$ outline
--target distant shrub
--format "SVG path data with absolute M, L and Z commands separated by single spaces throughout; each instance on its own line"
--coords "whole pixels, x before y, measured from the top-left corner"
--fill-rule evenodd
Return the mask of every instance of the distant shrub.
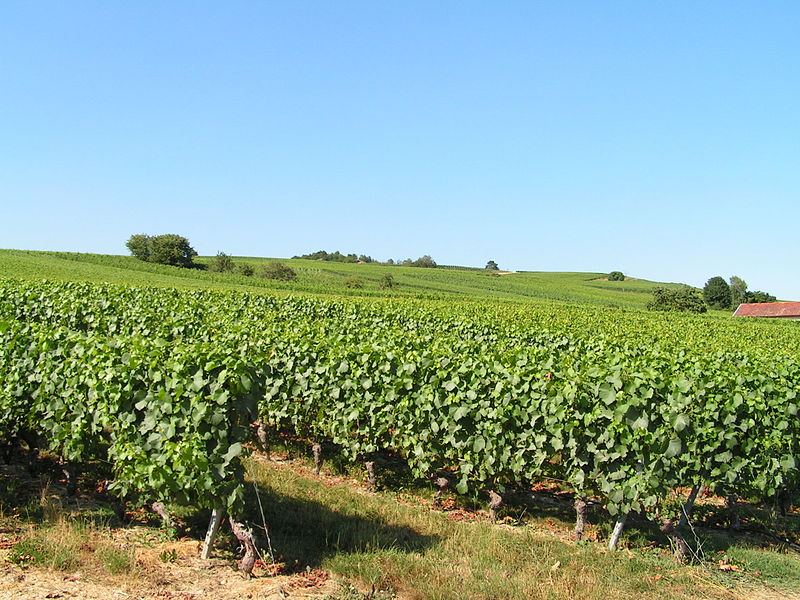
M 608 277 L 608 281 L 624 281 L 625 279 L 625 275 L 620 271 L 613 271 L 609 273 Z
M 352 289 L 359 289 L 363 288 L 365 283 L 363 279 L 357 276 L 350 276 L 345 279 L 345 287 Z
M 485 268 L 487 270 L 492 270 L 496 271 L 500 269 L 498 265 L 495 261 L 491 260 L 489 260 L 486 265 Z
M 278 261 L 273 261 L 264 266 L 260 272 L 260 276 L 263 278 L 284 281 L 294 281 L 297 279 L 297 275 L 295 271 L 289 267 Z
M 234 269 L 234 263 L 231 257 L 223 252 L 218 252 L 216 256 L 211 259 L 208 268 L 210 271 L 222 273 L 227 272 L 232 272 Z
M 240 275 L 249 277 L 253 276 L 255 271 L 252 265 L 245 263 L 240 263 L 236 265 L 236 272 Z
M 658 287 L 653 292 L 653 298 L 647 305 L 647 310 L 658 311 L 673 311 L 697 313 L 705 313 L 707 309 L 706 305 L 698 290 L 687 286 L 682 286 L 678 288 L 670 288 Z
M 394 279 L 392 275 L 386 272 L 379 283 L 379 287 L 385 290 L 389 290 L 393 289 L 399 285 Z

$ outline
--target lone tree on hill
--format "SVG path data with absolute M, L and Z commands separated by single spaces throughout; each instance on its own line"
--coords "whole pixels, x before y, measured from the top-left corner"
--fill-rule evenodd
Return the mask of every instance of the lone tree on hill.
M 499 270 L 499 266 L 498 265 L 495 261 L 491 260 L 489 260 L 486 265 L 485 268 L 487 270 Z
M 624 281 L 625 279 L 625 274 L 620 271 L 613 271 L 609 273 L 608 277 L 608 281 Z
M 719 276 L 715 276 L 708 280 L 703 289 L 703 295 L 706 302 L 711 308 L 720 309 L 728 309 L 731 305 L 731 291 L 729 286 L 725 280 Z
M 143 261 L 182 267 L 193 267 L 192 258 L 198 254 L 191 246 L 187 238 L 174 234 L 167 234 L 152 236 L 145 234 L 135 234 L 130 237 L 126 244 L 132 255 L 136 258 Z

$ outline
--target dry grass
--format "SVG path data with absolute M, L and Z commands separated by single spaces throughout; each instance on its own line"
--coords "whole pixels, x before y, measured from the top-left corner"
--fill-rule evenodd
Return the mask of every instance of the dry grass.
M 465 519 L 462 511 L 436 511 L 420 496 L 366 493 L 357 483 L 344 477 L 315 477 L 308 468 L 295 462 L 276 462 L 254 459 L 249 466 L 249 475 L 259 484 L 274 547 L 287 561 L 304 560 L 362 584 L 365 589 L 389 590 L 405 600 L 568 599 L 582 600 L 707 599 L 742 599 L 752 597 L 757 589 L 762 597 L 786 598 L 791 596 L 768 590 L 755 577 L 721 578 L 709 568 L 676 565 L 666 547 L 608 553 L 602 543 L 588 542 L 576 543 L 569 539 L 572 523 L 550 519 L 530 520 L 526 526 L 495 525 L 479 514 Z M 799 560 L 789 557 L 795 566 L 800 566 Z
M 568 494 L 554 486 L 536 487 L 541 504 L 527 506 L 523 517 L 509 510 L 499 524 L 491 523 L 485 513 L 447 497 L 441 509 L 432 509 L 430 494 L 407 485 L 407 492 L 368 492 L 359 478 L 348 474 L 316 476 L 304 459 L 269 461 L 256 455 L 249 460 L 250 519 L 259 531 L 258 490 L 279 568 L 261 565 L 254 580 L 246 581 L 234 571 L 236 544 L 224 536 L 210 561 L 199 560 L 200 539 L 207 515 L 185 515 L 182 523 L 196 522 L 191 538 L 175 539 L 144 511 L 134 512 L 137 524 L 111 528 L 112 518 L 97 518 L 98 502 L 87 485 L 80 499 L 66 499 L 58 483 L 50 484 L 46 478 L 25 480 L 16 471 L 5 480 L 14 482 L 12 498 L 26 503 L 24 509 L 11 510 L 0 523 L 0 600 L 30 600 L 51 594 L 72 595 L 89 600 L 112 597 L 118 591 L 134 597 L 185 600 L 203 597 L 230 600 L 246 597 L 321 597 L 332 593 L 331 600 L 381 599 L 420 600 L 552 599 L 613 600 L 788 598 L 800 587 L 798 559 L 713 528 L 705 533 L 708 561 L 702 566 L 678 567 L 665 546 L 649 546 L 645 531 L 631 531 L 622 551 L 609 554 L 601 541 L 572 542 Z M 601 540 L 607 534 L 596 521 L 587 528 L 590 540 Z M 718 560 L 737 567 L 728 573 L 714 568 Z M 346 581 L 339 590 L 329 572 Z
M 30 525 L 23 532 L 9 553 L 8 560 L 22 567 L 39 567 L 62 571 L 71 571 L 79 568 L 96 572 L 100 571 L 113 575 L 126 575 L 135 576 L 137 566 L 134 548 L 130 544 L 114 542 L 109 531 L 102 530 L 91 524 L 60 517 L 46 524 L 37 527 Z

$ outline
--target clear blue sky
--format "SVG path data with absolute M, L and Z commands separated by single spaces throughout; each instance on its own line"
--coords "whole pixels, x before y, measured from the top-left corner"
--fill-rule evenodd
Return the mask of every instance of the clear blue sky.
M 800 301 L 800 2 L 781 2 L 327 2 L 45 2 L 3 1 L 0 11 L 0 247 L 124 254 L 126 239 L 135 232 L 185 234 L 199 253 L 285 257 L 321 249 L 370 254 L 377 259 L 433 256 L 438 263 L 482 266 L 491 258 L 507 269 L 623 272 L 637 277 L 702 285 L 711 275 L 740 275 L 751 287 Z

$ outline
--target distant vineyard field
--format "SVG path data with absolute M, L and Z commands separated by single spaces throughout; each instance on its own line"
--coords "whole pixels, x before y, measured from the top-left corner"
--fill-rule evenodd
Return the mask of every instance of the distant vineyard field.
M 69 281 L 87 281 L 183 288 L 203 288 L 245 290 L 278 294 L 304 294 L 375 298 L 457 299 L 461 301 L 490 300 L 507 303 L 532 303 L 551 301 L 633 308 L 644 308 L 653 289 L 662 284 L 640 280 L 617 282 L 604 281 L 602 273 L 561 273 L 527 272 L 501 276 L 484 270 L 452 267 L 429 269 L 369 264 L 349 264 L 297 259 L 282 260 L 298 273 L 297 282 L 284 282 L 259 278 L 257 274 L 260 268 L 272 259 L 245 257 L 232 257 L 235 263 L 251 265 L 256 272 L 253 277 L 195 269 L 187 269 L 143 262 L 127 256 L 9 250 L 0 250 L 0 276 Z M 380 288 L 380 282 L 386 273 L 390 273 L 398 285 L 389 292 Z M 363 287 L 347 287 L 351 278 L 359 278 Z M 210 262 L 211 257 L 198 257 L 196 261 L 202 268 Z

